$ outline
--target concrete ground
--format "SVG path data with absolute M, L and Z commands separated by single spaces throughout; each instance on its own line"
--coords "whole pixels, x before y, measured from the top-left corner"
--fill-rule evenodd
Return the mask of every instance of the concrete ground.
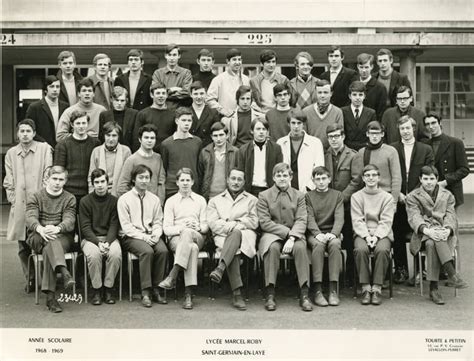
M 421 297 L 418 288 L 394 285 L 394 299 L 388 299 L 388 290 L 383 292 L 385 302 L 380 306 L 361 306 L 358 300 L 352 299 L 352 289 L 341 289 L 341 305 L 337 307 L 316 308 L 310 313 L 304 313 L 299 309 L 296 294 L 296 289 L 293 284 L 286 290 L 284 286 L 288 279 L 283 279 L 277 292 L 278 309 L 274 312 L 265 311 L 261 294 L 255 285 L 250 289 L 250 299 L 247 312 L 243 312 L 233 309 L 230 304 L 230 295 L 226 287 L 217 292 L 216 300 L 209 300 L 206 286 L 199 286 L 195 300 L 195 310 L 188 311 L 181 309 L 181 300 L 174 302 L 172 293 L 168 295 L 170 300 L 168 305 L 155 305 L 149 310 L 141 306 L 138 293 L 131 304 L 128 300 L 127 288 L 125 285 L 124 300 L 114 305 L 93 306 L 89 304 L 65 303 L 63 313 L 52 314 L 46 310 L 44 296 L 41 297 L 39 306 L 34 304 L 34 293 L 26 294 L 23 289 L 24 284 L 17 254 L 17 245 L 12 242 L 6 242 L 4 237 L 0 237 L 1 263 L 2 274 L 0 288 L 1 328 L 80 328 L 130 329 L 276 329 L 351 330 L 469 330 L 473 329 L 474 271 L 474 246 L 471 235 L 461 235 L 461 267 L 463 276 L 470 284 L 470 288 L 459 291 L 458 297 L 454 299 L 454 289 L 442 286 L 440 290 L 446 302 L 445 306 L 437 306 L 428 299 L 426 290 L 428 286 L 426 282 L 425 295 Z

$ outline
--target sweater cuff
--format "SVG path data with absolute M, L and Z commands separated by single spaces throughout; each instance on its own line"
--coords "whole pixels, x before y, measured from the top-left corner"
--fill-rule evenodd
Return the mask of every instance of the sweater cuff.
M 425 226 L 427 225 L 423 224 L 419 226 L 418 231 L 417 233 L 419 234 L 417 235 L 424 236 L 424 229 L 427 227 Z

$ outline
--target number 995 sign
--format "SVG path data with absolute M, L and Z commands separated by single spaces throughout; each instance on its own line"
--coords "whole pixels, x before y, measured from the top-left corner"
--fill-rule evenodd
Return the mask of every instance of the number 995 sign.
M 257 45 L 264 44 L 271 44 L 272 42 L 272 34 L 266 33 L 250 33 L 248 34 L 247 35 L 247 39 L 249 44 L 253 44 Z

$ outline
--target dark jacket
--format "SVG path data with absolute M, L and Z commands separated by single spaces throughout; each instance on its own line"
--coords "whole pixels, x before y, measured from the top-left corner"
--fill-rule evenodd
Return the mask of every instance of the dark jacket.
M 375 77 L 371 77 L 371 78 L 366 84 L 366 97 L 364 101 L 364 105 L 375 110 L 376 111 L 377 121 L 381 122 L 383 114 L 387 107 L 387 100 L 388 96 L 387 91 L 384 85 L 378 81 Z
M 112 79 L 108 78 L 107 81 L 107 85 L 104 84 L 103 86 L 109 86 L 109 96 L 108 100 L 104 90 L 101 86 L 101 81 L 95 73 L 91 76 L 87 78 L 93 82 L 94 98 L 94 102 L 103 106 L 109 111 L 112 107 L 112 100 L 113 84 Z
M 401 86 L 406 86 L 412 89 L 411 84 L 407 76 L 398 72 L 399 71 L 393 70 L 391 74 L 391 79 L 389 87 L 388 96 L 390 102 L 390 106 L 393 107 L 396 105 L 396 101 L 397 89 Z M 379 77 L 379 73 L 377 72 L 373 74 L 373 78 L 378 79 Z
M 237 159 L 237 168 L 241 170 L 246 174 L 245 185 L 245 190 L 249 192 L 252 186 L 254 169 L 254 140 L 242 145 L 238 152 Z M 266 181 L 269 188 L 274 184 L 272 173 L 275 165 L 283 161 L 283 157 L 281 147 L 274 142 L 268 139 L 266 145 L 266 159 L 265 163 L 266 175 Z
M 331 103 L 338 107 L 342 107 L 350 104 L 349 93 L 349 87 L 352 82 L 358 79 L 358 73 L 354 70 L 343 66 L 331 87 L 332 89 Z M 330 72 L 329 70 L 321 74 L 320 78 L 326 80 L 330 82 Z
M 210 127 L 216 122 L 220 121 L 221 117 L 219 113 L 214 109 L 212 109 L 206 105 L 205 105 L 200 118 L 198 119 L 194 109 L 195 108 L 191 108 L 193 115 L 192 125 L 190 131 L 191 134 L 197 136 L 201 139 L 203 143 L 203 147 L 211 143 L 212 143 Z
M 464 203 L 462 179 L 466 177 L 470 172 L 464 145 L 463 140 L 443 134 L 441 136 L 439 148 L 435 156 L 435 166 L 439 173 L 439 181 L 446 180 L 448 184 L 447 189 L 453 193 L 456 201 L 456 207 Z M 433 139 L 425 140 L 423 141 L 431 146 L 432 146 Z
M 366 106 L 364 106 L 359 118 L 359 123 L 357 126 L 356 124 L 353 112 L 352 111 L 351 106 L 348 106 L 341 108 L 343 113 L 344 121 L 345 143 L 348 147 L 357 151 L 367 145 L 368 139 L 366 134 L 367 130 L 367 125 L 372 121 L 376 120 L 376 114 L 374 110 Z
M 135 122 L 138 111 L 129 107 L 124 110 L 124 116 L 122 128 L 122 136 L 119 143 L 126 145 L 131 149 L 133 138 L 132 140 Z M 104 143 L 103 125 L 110 121 L 114 121 L 114 114 L 113 110 L 108 110 L 101 113 L 99 117 L 99 135 L 98 137 L 101 143 Z
M 201 181 L 201 195 L 208 200 L 209 198 L 209 192 L 214 170 L 215 163 L 215 159 L 214 144 L 212 143 L 204 147 L 201 151 L 199 156 L 198 165 L 198 174 Z M 225 175 L 226 179 L 235 165 L 237 156 L 238 148 L 234 147 L 229 143 L 226 144 Z
M 56 75 L 60 82 L 60 89 L 59 100 L 64 102 L 68 104 L 68 106 L 70 106 L 74 104 L 69 104 L 69 99 L 68 97 L 66 88 L 63 81 L 62 74 L 62 70 L 59 70 L 57 74 Z M 83 79 L 82 75 L 75 69 L 73 72 L 73 74 L 75 82 L 75 88 L 77 88 L 78 83 Z
M 129 97 L 129 102 L 128 106 L 139 111 L 151 105 L 153 101 L 150 95 L 150 88 L 152 80 L 152 77 L 146 73 L 142 71 L 140 75 L 139 81 L 137 87 L 133 104 L 130 103 L 130 91 L 129 72 L 126 73 L 119 76 L 115 79 L 114 86 L 120 86 L 124 88 L 128 91 Z
M 36 127 L 36 135 L 35 139 L 39 141 L 43 141 L 48 143 L 54 148 L 56 144 L 56 131 L 54 123 L 52 114 L 46 101 L 43 97 L 42 99 L 38 101 L 31 104 L 28 108 L 26 112 L 26 118 L 29 118 L 35 121 Z M 58 121 L 65 109 L 69 107 L 68 102 L 59 101 L 59 116 Z
M 396 107 L 389 108 L 384 112 L 381 123 L 385 128 L 385 139 L 387 144 L 389 144 L 400 141 L 401 139 L 398 125 L 398 121 L 402 115 L 400 111 L 398 106 L 394 106 Z M 420 141 L 423 139 L 428 137 L 423 121 L 425 114 L 423 111 L 410 105 L 406 113 L 409 116 L 415 120 L 417 124 L 415 134 L 416 140 Z
M 405 155 L 403 143 L 401 141 L 390 144 L 398 151 L 401 169 L 402 181 L 401 193 L 407 195 L 420 184 L 419 179 L 421 172 L 421 167 L 428 165 L 434 165 L 434 157 L 432 148 L 426 144 L 416 141 L 413 148 L 411 156 L 410 167 L 407 179 L 407 171 L 405 163 Z

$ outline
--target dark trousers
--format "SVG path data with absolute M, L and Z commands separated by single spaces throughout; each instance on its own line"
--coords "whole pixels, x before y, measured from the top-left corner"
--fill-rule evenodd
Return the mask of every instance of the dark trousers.
M 372 271 L 374 285 L 382 285 L 389 265 L 391 242 L 388 238 L 383 238 L 378 241 L 374 250 L 375 265 Z M 354 256 L 359 276 L 359 282 L 362 284 L 370 284 L 369 255 L 370 251 L 365 240 L 357 236 L 355 238 Z
M 451 250 L 446 242 L 442 241 L 434 241 L 429 239 L 424 242 L 425 246 L 427 261 L 427 281 L 438 281 L 441 268 L 442 265 L 452 260 L 452 254 Z
M 139 258 L 139 265 L 141 288 L 143 290 L 152 287 L 158 287 L 158 284 L 163 280 L 168 257 L 168 249 L 161 238 L 154 246 L 151 246 L 142 240 L 133 238 L 125 237 L 122 241 L 122 246 L 124 250 L 133 254 Z
M 253 195 L 258 198 L 260 192 L 267 190 L 269 188 L 263 187 L 251 186 L 250 193 Z
M 24 241 L 22 240 L 18 240 L 18 254 L 24 275 L 25 278 L 28 282 L 28 265 L 29 257 L 31 254 L 31 249 L 28 244 Z M 34 275 L 32 272 L 30 275 L 30 280 L 34 279 Z
M 342 248 L 346 250 L 347 259 L 346 262 L 346 279 L 351 280 L 353 279 L 354 259 L 354 238 L 352 225 L 352 221 L 350 207 L 350 201 L 344 206 L 344 224 L 341 232 L 343 236 L 342 244 Z
M 408 270 L 408 265 L 406 247 L 406 243 L 410 240 L 406 238 L 412 231 L 412 230 L 408 222 L 408 217 L 405 204 L 398 202 L 397 205 L 397 209 L 394 218 L 393 225 L 392 229 L 394 234 L 394 260 L 396 269 L 402 269 Z
M 238 289 L 243 286 L 241 278 L 240 269 L 240 255 L 236 254 L 240 248 L 242 237 L 242 233 L 238 230 L 233 230 L 226 238 L 221 252 L 221 256 L 220 260 L 225 263 L 230 285 L 232 290 Z
M 66 266 L 65 253 L 69 252 L 73 243 L 73 238 L 72 234 L 58 234 L 56 239 L 45 243 L 45 242 L 39 233 L 35 232 L 28 237 L 28 243 L 32 250 L 39 254 L 42 254 L 43 260 L 42 291 L 48 291 L 55 292 L 56 288 L 56 275 L 57 267 Z

